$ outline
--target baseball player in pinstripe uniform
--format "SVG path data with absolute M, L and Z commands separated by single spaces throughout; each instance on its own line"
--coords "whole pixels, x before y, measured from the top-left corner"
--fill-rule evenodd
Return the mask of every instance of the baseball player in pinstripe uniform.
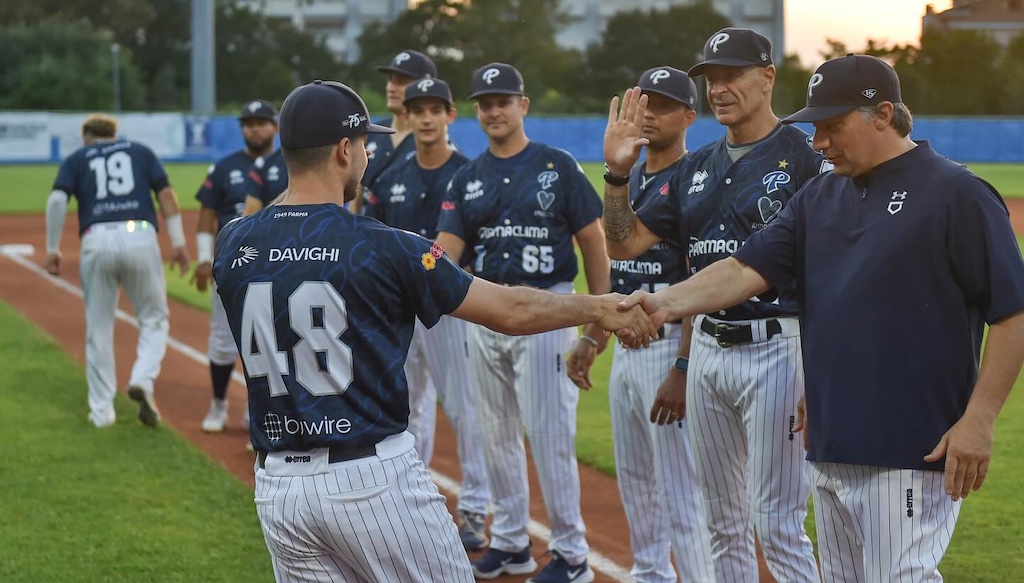
M 661 424 L 687 418 L 707 515 L 717 580 L 733 582 L 756 581 L 758 572 L 754 540 L 755 530 L 772 574 L 780 581 L 817 581 L 819 577 L 811 543 L 804 529 L 809 492 L 808 471 L 801 446 L 792 433 L 797 403 L 804 389 L 796 299 L 791 289 L 782 289 L 694 319 L 691 344 L 681 345 L 675 375 L 686 374 L 685 398 L 679 393 L 657 404 L 652 414 Z M 716 260 L 729 256 L 753 233 L 771 223 L 803 183 L 829 166 L 809 146 L 807 134 L 793 126 L 782 126 L 770 107 L 775 75 L 769 39 L 749 29 L 727 28 L 713 34 L 704 47 L 704 61 L 689 69 L 690 76 L 706 76 L 707 98 L 716 119 L 728 129 L 724 138 L 689 155 L 670 180 L 668 196 L 652 198 L 635 213 L 630 205 L 625 178 L 646 138 L 640 136 L 646 100 L 637 88 L 627 92 L 618 119 L 610 121 L 605 140 L 606 163 L 605 219 L 609 254 L 615 259 L 631 259 L 664 239 L 687 247 L 691 272 L 697 272 Z
M 366 134 L 391 130 L 370 123 L 366 106 L 355 92 L 340 83 L 317 81 L 293 90 L 281 109 L 281 142 L 290 177 L 285 199 L 265 210 L 231 222 L 220 231 L 214 256 L 214 275 L 244 367 L 253 419 L 249 434 L 257 450 L 255 502 L 277 581 L 471 582 L 472 569 L 444 500 L 415 451 L 407 426 L 408 400 L 403 362 L 413 336 L 415 318 L 431 327 L 446 313 L 511 334 L 527 334 L 594 322 L 613 330 L 627 327 L 645 338 L 655 333 L 643 310 L 617 311 L 622 295 L 590 296 L 561 295 L 524 287 L 503 287 L 469 275 L 444 256 L 444 250 L 420 236 L 348 212 L 343 205 L 357 195 L 358 181 L 367 164 Z
M 658 426 L 649 420 L 659 388 L 676 359 L 682 326 L 677 323 L 667 325 L 657 341 L 647 350 L 632 350 L 616 346 L 608 385 L 617 478 L 625 512 L 630 525 L 630 542 L 634 559 L 631 575 L 640 583 L 713 581 L 709 540 L 686 421 Z M 649 101 L 640 135 L 648 139 L 645 160 L 633 168 L 629 178 L 630 202 L 635 209 L 651 198 L 669 194 L 669 179 L 685 157 L 685 132 L 696 118 L 697 89 L 686 72 L 665 66 L 651 69 L 641 74 L 638 85 Z M 655 291 L 686 278 L 686 249 L 666 240 L 635 259 L 611 262 L 612 291 L 627 294 L 637 290 Z M 580 388 L 590 389 L 589 371 L 597 354 L 603 351 L 608 340 L 595 325 L 587 327 L 567 361 L 569 375 Z M 674 552 L 681 577 L 673 568 L 670 551 Z
M 442 207 L 438 241 L 457 262 L 468 249 L 474 253 L 473 273 L 501 285 L 526 285 L 571 295 L 578 267 L 572 238 L 579 243 L 591 293 L 609 291 L 609 266 L 600 219 L 601 201 L 578 164 L 567 152 L 528 140 L 522 122 L 529 109 L 521 74 L 511 65 L 493 62 L 473 72 L 471 100 L 490 147 L 455 174 Z M 577 335 L 576 329 L 563 329 L 523 338 L 513 338 L 482 327 L 470 327 L 470 356 L 478 391 L 477 408 L 486 446 L 486 463 L 495 507 L 488 553 L 473 564 L 478 578 L 494 578 L 504 573 L 523 574 L 536 570 L 528 537 L 529 500 L 523 432 L 525 425 L 551 525 L 550 563 L 529 581 L 544 583 L 593 580 L 586 558 L 589 550 L 580 509 L 580 487 L 574 440 L 578 391 L 566 375 L 562 360 Z
M 806 107 L 783 122 L 814 122 L 813 146 L 834 162 L 834 171 L 809 181 L 769 227 L 752 235 L 734 257 L 720 261 L 685 283 L 648 297 L 631 298 L 656 313 L 656 320 L 715 310 L 768 289 L 795 286 L 800 305 L 807 379 L 805 439 L 814 476 L 815 514 L 824 581 L 869 583 L 943 581 L 937 568 L 951 539 L 963 498 L 984 483 L 990 457 L 994 422 L 1024 362 L 1024 266 L 1003 201 L 993 187 L 963 167 L 936 154 L 927 142 L 911 141 L 912 115 L 902 102 L 898 76 L 886 62 L 866 55 L 849 55 L 823 63 L 809 81 Z M 978 365 L 985 323 L 989 324 L 984 360 Z M 795 430 L 804 429 L 803 407 Z
M 82 241 L 80 268 L 86 315 L 86 369 L 90 421 L 97 427 L 107 427 L 115 422 L 114 400 L 117 386 L 113 347 L 114 324 L 120 285 L 124 287 L 138 317 L 139 333 L 135 362 L 128 385 L 128 395 L 140 405 L 139 418 L 145 425 L 156 427 L 161 418 L 153 397 L 155 382 L 165 353 L 169 327 L 165 280 L 157 237 L 157 220 L 151 192 L 156 193 L 161 213 L 165 219 L 173 250 L 173 261 L 184 275 L 190 269 L 178 200 L 165 171 L 153 152 L 144 145 L 117 137 L 118 121 L 109 115 L 92 114 L 82 124 L 83 145 L 62 162 L 47 202 L 47 256 L 44 267 L 53 276 L 59 275 L 62 257 L 59 248 L 69 196 L 78 200 L 79 231 Z
M 252 187 L 248 177 L 255 161 L 273 150 L 274 139 L 277 134 L 277 112 L 273 104 L 264 100 L 253 100 L 244 105 L 238 118 L 246 147 L 229 155 L 210 166 L 205 179 L 195 197 L 201 204 L 196 236 L 198 259 L 192 280 L 199 291 L 206 291 L 212 278 L 213 244 L 215 235 L 227 222 L 241 215 L 245 207 L 246 198 Z M 210 407 L 201 424 L 202 430 L 208 432 L 224 431 L 228 414 L 227 390 L 237 354 L 221 301 L 214 292 L 212 298 L 208 354 L 213 395 Z M 247 411 L 242 424 L 248 424 Z
M 458 507 L 461 540 L 468 550 L 478 550 L 487 545 L 484 525 L 491 498 L 484 459 L 483 443 L 476 414 L 475 393 L 469 382 L 469 361 L 465 322 L 444 315 L 435 327 L 429 329 L 417 322 L 405 367 L 410 397 L 409 431 L 416 437 L 418 452 L 425 465 L 430 465 L 436 416 L 436 399 L 433 391 L 427 391 L 428 379 L 437 389 L 445 412 L 455 431 L 462 477 Z M 408 86 L 404 103 L 416 144 L 414 158 L 392 164 L 374 183 L 375 192 L 366 199 L 374 202 L 365 208 L 365 214 L 389 225 L 432 239 L 437 237 L 437 225 L 443 198 L 452 176 L 469 159 L 448 147 L 446 131 L 458 112 L 453 108 L 451 89 L 442 79 L 424 78 Z
M 385 90 L 388 110 L 392 113 L 391 119 L 380 123 L 395 130 L 393 134 L 372 135 L 368 138 L 369 164 L 361 182 L 363 194 L 353 202 L 355 212 L 361 212 L 366 203 L 365 196 L 381 173 L 394 162 L 405 160 L 415 152 L 415 145 L 404 104 L 406 89 L 412 82 L 425 77 L 435 78 L 439 75 L 436 66 L 430 57 L 421 52 L 413 50 L 404 50 L 395 55 L 389 64 L 377 67 L 378 71 L 388 75 Z

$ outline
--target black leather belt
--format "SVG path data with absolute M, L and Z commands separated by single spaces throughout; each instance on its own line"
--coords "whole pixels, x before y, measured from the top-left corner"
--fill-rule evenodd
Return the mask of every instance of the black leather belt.
M 749 343 L 753 341 L 752 328 L 751 324 L 730 324 L 725 322 L 715 323 L 704 317 L 700 327 L 703 332 L 714 337 L 721 347 L 728 347 L 739 344 Z M 781 323 L 776 319 L 768 319 L 766 323 L 767 340 L 782 332 Z
M 329 448 L 328 463 L 337 463 L 370 457 L 376 455 L 376 445 L 359 447 L 350 447 L 332 446 Z M 268 453 L 260 450 L 257 454 L 258 465 L 261 469 L 265 469 L 265 463 Z M 297 452 L 296 457 L 303 455 L 302 452 Z M 286 456 L 286 462 L 288 461 Z

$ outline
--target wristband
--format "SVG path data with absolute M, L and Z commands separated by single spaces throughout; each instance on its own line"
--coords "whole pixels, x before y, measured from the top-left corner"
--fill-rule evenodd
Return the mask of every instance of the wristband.
M 629 175 L 623 176 L 612 173 L 606 163 L 605 168 L 605 173 L 603 176 L 605 182 L 609 185 L 619 187 L 628 185 L 629 181 Z
M 591 337 L 588 335 L 583 335 L 580 339 L 587 342 L 591 344 L 596 348 L 600 347 L 599 346 L 599 342 L 595 339 Z
M 197 252 L 197 263 L 212 263 L 213 256 L 214 234 L 207 232 L 201 231 L 196 234 Z
M 183 227 L 181 214 L 179 213 L 166 218 L 167 229 L 172 247 L 176 248 L 185 247 L 185 237 Z
M 673 367 L 678 370 L 684 372 L 688 372 L 688 366 L 689 358 L 680 356 L 674 360 Z

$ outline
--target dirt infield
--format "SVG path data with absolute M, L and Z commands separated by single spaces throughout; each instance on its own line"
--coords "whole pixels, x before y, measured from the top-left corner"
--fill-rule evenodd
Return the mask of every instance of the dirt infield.
M 244 403 L 244 386 L 235 382 L 229 392 L 231 414 L 228 431 L 213 436 L 202 432 L 199 426 L 210 400 L 209 375 L 205 360 L 208 325 L 208 313 L 171 301 L 171 338 L 176 341 L 169 346 L 156 387 L 156 398 L 168 426 L 196 444 L 208 455 L 249 484 L 253 485 L 253 455 L 244 448 L 248 437 L 237 425 Z M 64 260 L 60 279 L 74 287 L 56 285 L 39 267 L 45 258 L 45 226 L 43 216 L 0 216 L 0 245 L 27 244 L 35 247 L 35 254 L 24 258 L 36 268 L 28 267 L 0 253 L 0 298 L 29 318 L 54 338 L 76 361 L 84 362 L 84 311 L 80 297 L 73 296 L 73 290 L 80 287 L 78 268 L 79 242 L 76 217 L 69 216 L 62 242 Z M 581 465 L 582 506 L 591 548 L 607 560 L 593 565 L 598 573 L 597 582 L 621 581 L 631 564 L 627 525 L 615 479 Z M 432 469 L 458 483 L 459 475 L 454 434 L 440 413 Z M 137 329 L 119 318 L 115 332 L 118 378 L 123 384 L 128 378 L 137 337 Z M 534 470 L 530 465 L 531 517 L 539 523 L 546 524 L 546 517 Z M 1009 199 L 1008 204 L 1016 233 L 1024 233 L 1024 200 Z M 546 543 L 534 536 L 534 553 L 543 565 Z M 186 233 L 194 233 L 197 212 L 185 213 Z M 82 422 L 86 423 L 86 388 L 82 385 Z M 761 581 L 773 581 L 761 561 Z M 121 309 L 131 315 L 131 307 L 122 296 Z M 500 581 L 522 581 L 526 577 L 504 577 Z

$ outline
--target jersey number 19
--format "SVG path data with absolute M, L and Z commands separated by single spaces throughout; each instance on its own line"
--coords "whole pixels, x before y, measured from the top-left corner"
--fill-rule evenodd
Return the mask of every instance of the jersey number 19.
M 132 192 L 135 188 L 134 175 L 131 158 L 125 151 L 117 151 L 107 158 L 97 157 L 92 159 L 88 164 L 95 175 L 96 189 L 96 198 L 101 200 L 107 197 L 108 192 L 116 196 L 123 196 Z

